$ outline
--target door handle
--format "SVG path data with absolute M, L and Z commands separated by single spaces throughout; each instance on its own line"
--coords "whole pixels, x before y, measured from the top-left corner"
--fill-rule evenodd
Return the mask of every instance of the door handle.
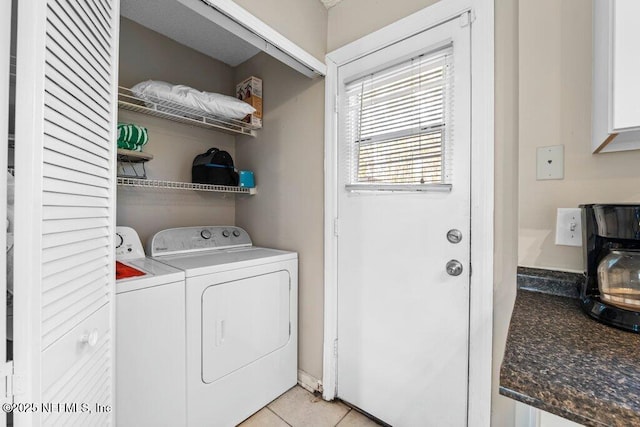
M 454 276 L 459 276 L 463 271 L 463 266 L 459 261 L 454 259 L 455 260 L 450 260 L 446 265 L 446 270 L 449 275 Z
M 225 320 L 218 320 L 216 323 L 216 335 L 215 346 L 217 347 L 221 346 L 224 342 L 225 336 L 224 338 L 225 332 Z

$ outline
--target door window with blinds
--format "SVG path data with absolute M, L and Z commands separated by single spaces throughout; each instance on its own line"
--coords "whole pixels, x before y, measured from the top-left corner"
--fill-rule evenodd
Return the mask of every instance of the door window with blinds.
M 389 190 L 407 191 L 450 190 L 450 171 L 447 166 L 452 154 L 451 126 L 452 84 L 453 65 L 451 45 L 436 51 L 418 55 L 393 66 L 369 74 L 345 84 L 346 108 L 344 118 L 347 155 L 348 176 L 347 189 L 355 191 L 362 190 L 384 191 Z

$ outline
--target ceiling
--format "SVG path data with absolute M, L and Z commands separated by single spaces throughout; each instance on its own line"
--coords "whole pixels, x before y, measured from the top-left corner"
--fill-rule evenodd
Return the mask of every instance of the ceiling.
M 257 54 L 260 50 L 232 33 L 217 25 L 211 25 L 211 21 L 191 8 L 184 6 L 194 2 L 197 6 L 200 1 L 148 0 L 121 0 L 121 15 L 164 35 L 178 42 L 234 67 Z

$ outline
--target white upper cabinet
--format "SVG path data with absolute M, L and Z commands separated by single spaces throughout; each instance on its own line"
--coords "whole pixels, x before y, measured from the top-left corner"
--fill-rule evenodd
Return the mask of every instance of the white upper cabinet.
M 640 3 L 636 0 L 595 0 L 593 4 L 593 20 L 594 24 L 593 47 L 594 51 L 593 64 L 592 149 L 594 153 L 640 149 L 640 28 L 635 20 L 640 14 Z
M 612 47 L 613 96 L 612 101 L 612 129 L 617 132 L 640 129 L 640 28 L 636 19 L 640 14 L 640 3 L 636 0 L 615 0 L 613 4 Z

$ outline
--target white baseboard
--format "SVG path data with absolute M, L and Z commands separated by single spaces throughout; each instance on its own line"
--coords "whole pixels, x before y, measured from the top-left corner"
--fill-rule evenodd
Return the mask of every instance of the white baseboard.
M 298 374 L 297 376 L 298 380 L 298 384 L 309 392 L 313 393 L 317 392 L 322 393 L 323 389 L 322 385 L 322 381 L 316 378 L 301 370 L 298 370 Z

